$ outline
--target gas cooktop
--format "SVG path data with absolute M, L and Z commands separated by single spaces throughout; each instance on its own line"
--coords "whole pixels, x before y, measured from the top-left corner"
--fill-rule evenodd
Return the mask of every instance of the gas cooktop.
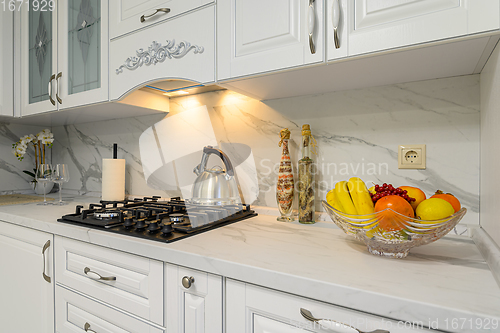
M 101 201 L 97 204 L 90 204 L 87 210 L 81 205 L 76 206 L 76 211 L 72 214 L 64 215 L 58 222 L 73 224 L 146 239 L 169 243 L 258 215 L 250 209 L 250 205 L 239 204 L 219 206 L 194 205 L 184 201 L 177 197 L 166 201 L 159 201 L 160 197 L 153 196 L 140 199 L 117 201 Z

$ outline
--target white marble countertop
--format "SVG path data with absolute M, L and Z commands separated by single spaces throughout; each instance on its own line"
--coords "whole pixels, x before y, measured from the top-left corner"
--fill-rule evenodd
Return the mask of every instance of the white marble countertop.
M 72 212 L 77 204 L 87 205 L 98 200 L 93 197 L 76 197 L 68 206 L 39 206 L 32 204 L 0 206 L 0 220 L 79 240 L 221 275 L 227 277 L 358 310 L 402 321 L 422 321 L 427 327 L 429 322 L 439 320 L 439 330 L 459 332 L 484 332 L 484 330 L 450 328 L 452 320 L 479 322 L 484 324 L 489 320 L 500 320 L 500 289 L 486 263 L 472 240 L 466 237 L 450 236 L 428 245 L 412 249 L 409 256 L 404 259 L 386 259 L 369 254 L 364 245 L 346 235 L 332 223 L 320 222 L 313 225 L 277 222 L 273 216 L 261 215 L 173 243 L 167 244 L 56 222 L 61 216 Z

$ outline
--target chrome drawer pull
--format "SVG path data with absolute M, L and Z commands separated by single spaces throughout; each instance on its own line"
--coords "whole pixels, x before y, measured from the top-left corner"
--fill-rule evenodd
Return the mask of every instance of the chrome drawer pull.
M 87 332 L 98 333 L 96 332 L 95 331 L 90 329 L 91 326 L 87 321 L 84 326 L 85 333 L 86 332 Z
M 313 36 L 315 25 L 315 19 L 314 4 L 315 0 L 309 0 L 308 15 L 308 23 L 309 43 L 311 55 L 316 53 L 314 42 L 313 40 Z
M 325 319 L 315 318 L 309 310 L 302 308 L 301 307 L 300 312 L 303 317 L 308 320 L 317 323 L 321 328 L 328 329 L 332 329 L 336 332 L 341 333 L 391 333 L 386 330 L 377 329 L 373 331 L 368 332 L 362 331 L 352 326 L 339 322 L 329 319 Z
M 87 267 L 84 268 L 84 272 L 87 276 L 89 272 L 90 273 L 96 274 L 99 278 L 96 280 L 112 281 L 116 280 L 116 277 L 113 276 L 109 277 L 104 277 L 97 273 L 98 272 L 91 271 L 91 269 Z
M 191 286 L 195 281 L 194 277 L 192 277 L 184 276 L 182 279 L 182 284 L 184 288 L 189 289 Z
M 141 23 L 144 23 L 146 19 L 147 18 L 151 17 L 155 15 L 159 12 L 162 12 L 166 14 L 170 12 L 170 9 L 168 8 L 158 8 L 160 9 L 156 9 L 156 10 L 153 14 L 149 15 L 142 15 L 140 18 Z
M 43 271 L 42 273 L 44 280 L 48 282 L 49 283 L 51 283 L 51 278 L 47 275 L 45 273 L 45 260 L 46 262 L 45 256 L 45 252 L 50 246 L 50 240 L 48 240 L 44 245 L 42 250 L 43 260 Z
M 48 86 L 48 91 L 50 102 L 55 106 L 56 104 L 53 98 L 52 97 L 52 91 L 53 89 L 52 82 L 55 78 L 55 74 L 53 74 L 50 78 Z
M 60 72 L 60 74 L 59 72 L 55 78 L 56 84 L 56 98 L 59 103 L 62 104 L 62 100 L 59 96 L 59 78 L 63 77 L 62 76 L 62 72 Z
M 340 46 L 338 34 L 338 29 L 340 17 L 340 9 L 339 0 L 335 0 L 333 1 L 332 10 L 332 23 L 334 31 L 334 44 L 336 49 L 340 48 Z

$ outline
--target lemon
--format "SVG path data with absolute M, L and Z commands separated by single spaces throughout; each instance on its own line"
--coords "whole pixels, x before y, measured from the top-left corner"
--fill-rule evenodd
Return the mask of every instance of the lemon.
M 437 198 L 430 198 L 423 201 L 417 206 L 416 213 L 417 217 L 423 220 L 437 220 L 445 218 L 453 214 L 455 211 L 453 207 L 450 203 L 443 199 Z

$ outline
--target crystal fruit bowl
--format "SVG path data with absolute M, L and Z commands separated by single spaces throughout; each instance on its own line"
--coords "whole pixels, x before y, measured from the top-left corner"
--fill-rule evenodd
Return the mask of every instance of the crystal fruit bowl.
M 338 211 L 323 200 L 322 202 L 323 206 L 330 216 L 333 222 L 343 230 L 347 234 L 352 236 L 366 244 L 369 252 L 376 255 L 393 258 L 403 258 L 408 255 L 410 248 L 427 244 L 436 241 L 445 235 L 454 228 L 466 213 L 467 209 L 463 208 L 450 216 L 439 220 L 422 220 L 408 217 L 388 208 L 381 211 L 366 215 L 351 215 Z M 393 230 L 385 230 L 379 226 L 386 226 L 391 225 Z

